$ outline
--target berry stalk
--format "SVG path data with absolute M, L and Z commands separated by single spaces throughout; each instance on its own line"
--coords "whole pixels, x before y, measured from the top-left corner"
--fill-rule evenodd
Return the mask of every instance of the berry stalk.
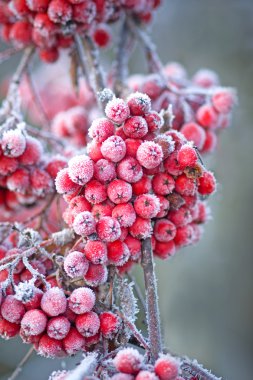
M 147 315 L 147 319 L 149 339 L 151 358 L 153 362 L 157 359 L 162 350 L 161 330 L 160 325 L 160 317 L 158 303 L 157 284 L 154 267 L 153 257 L 151 244 L 151 240 L 152 239 L 148 238 L 143 241 L 142 246 L 142 264 L 144 275 L 146 293 Z

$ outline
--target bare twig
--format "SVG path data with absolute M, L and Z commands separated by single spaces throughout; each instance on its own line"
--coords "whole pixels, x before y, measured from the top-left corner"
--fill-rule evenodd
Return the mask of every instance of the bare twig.
M 18 53 L 21 50 L 19 50 L 15 48 L 9 48 L 5 50 L 0 52 L 0 64 L 4 62 L 10 58 L 14 55 Z
M 12 79 L 10 86 L 14 85 L 17 87 L 19 86 L 23 75 L 27 70 L 28 66 L 32 56 L 34 53 L 34 48 L 32 47 L 30 47 L 25 50 L 21 60 Z
M 29 350 L 19 363 L 15 370 L 14 371 L 11 375 L 7 380 L 15 380 L 17 377 L 21 372 L 25 363 L 27 362 L 33 353 L 34 352 L 34 348 L 32 346 Z
M 204 368 L 195 360 L 193 361 L 188 358 L 183 358 L 182 361 L 181 365 L 182 375 L 184 379 L 189 380 L 193 378 L 193 377 L 199 380 L 221 380 L 221 378 L 219 378 L 214 375 L 209 371 Z
M 159 354 L 162 350 L 162 345 L 160 323 L 160 318 L 158 304 L 158 299 L 156 278 L 154 268 L 152 249 L 151 243 L 151 239 L 148 238 L 143 241 L 142 246 L 142 264 L 144 275 L 146 293 L 147 315 L 147 322 L 148 326 L 149 340 L 151 356 L 151 360 L 154 361 L 157 359 Z

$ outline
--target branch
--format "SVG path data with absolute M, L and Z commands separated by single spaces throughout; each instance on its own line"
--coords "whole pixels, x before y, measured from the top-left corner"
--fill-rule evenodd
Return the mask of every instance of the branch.
M 145 286 L 146 292 L 147 315 L 147 319 L 149 338 L 151 356 L 151 360 L 154 361 L 158 358 L 159 353 L 161 353 L 162 349 L 160 318 L 158 304 L 157 285 L 155 273 L 154 269 L 153 256 L 151 244 L 151 239 L 150 238 L 143 240 L 142 247 L 142 265 L 144 273 Z
M 28 66 L 32 56 L 34 53 L 34 48 L 32 47 L 30 47 L 25 50 L 20 62 L 12 79 L 10 86 L 14 85 L 17 87 L 19 86 L 23 75 L 27 70 Z
M 94 372 L 96 368 L 97 362 L 97 354 L 95 353 L 91 353 L 86 356 L 78 366 L 77 368 L 72 371 L 68 376 L 67 374 L 66 380 L 82 380 L 88 376 L 91 376 Z
M 16 367 L 14 371 L 11 375 L 7 380 L 15 380 L 22 370 L 24 365 L 29 359 L 33 353 L 34 352 L 34 348 L 32 346 L 29 350 L 19 363 L 17 367 Z
M 1 52 L 0 53 L 0 64 L 1 64 L 19 52 L 19 50 L 15 48 L 9 48 Z
M 181 367 L 182 373 L 182 375 L 186 380 L 191 379 L 195 376 L 197 380 L 221 380 L 221 378 L 219 378 L 214 375 L 207 370 L 202 367 L 196 360 L 192 361 L 191 360 L 187 358 L 183 358 L 182 361 Z

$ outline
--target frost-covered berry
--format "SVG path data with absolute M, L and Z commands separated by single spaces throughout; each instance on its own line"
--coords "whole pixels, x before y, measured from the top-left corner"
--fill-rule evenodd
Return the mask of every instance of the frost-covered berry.
M 129 201 L 131 199 L 132 195 L 132 188 L 130 184 L 125 181 L 119 179 L 115 179 L 108 185 L 107 192 L 109 198 L 113 203 L 118 204 L 125 203 Z
M 148 126 L 146 121 L 143 117 L 139 116 L 133 116 L 129 118 L 128 118 L 124 124 L 123 126 L 123 130 L 126 135 L 127 136 L 131 138 L 135 138 L 139 139 L 143 137 L 147 134 L 148 130 Z
M 142 143 L 143 141 L 140 139 L 127 138 L 126 140 L 125 138 L 126 150 L 126 156 L 128 156 L 136 158 L 137 151 L 139 147 Z
M 64 262 L 64 269 L 68 276 L 72 278 L 75 278 L 80 277 L 85 275 L 88 269 L 89 264 L 85 257 L 83 253 L 78 251 L 72 251 L 65 257 Z
M 124 180 L 130 183 L 134 183 L 140 180 L 143 174 L 142 168 L 141 166 L 135 158 L 131 157 L 125 157 L 118 165 L 117 170 L 117 174 L 119 178 Z
M 2 136 L 1 144 L 2 150 L 4 155 L 8 157 L 17 157 L 21 156 L 24 152 L 26 147 L 26 139 L 23 133 L 18 129 L 14 130 L 9 130 L 3 133 L 3 138 Z
M 95 232 L 96 230 L 96 223 L 94 218 L 92 214 L 88 211 L 83 211 L 85 212 L 82 212 L 75 217 L 73 225 L 73 228 L 76 233 L 77 234 L 83 236 L 87 236 Z
M 189 145 L 187 144 L 186 144 L 182 146 L 178 152 L 178 157 L 177 155 L 178 162 L 182 169 L 184 169 L 187 167 L 194 167 L 196 164 L 198 160 L 198 156 L 195 149 Z
M 208 104 L 204 104 L 198 109 L 196 114 L 196 118 L 199 124 L 206 128 L 216 128 L 217 126 L 218 119 L 218 115 L 216 111 L 212 105 Z
M 213 86 L 217 86 L 219 83 L 219 79 L 217 73 L 209 69 L 199 69 L 195 74 L 192 79 L 194 83 L 201 87 L 208 88 Z
M 154 254 L 161 259 L 166 259 L 174 255 L 176 251 L 176 249 L 174 241 L 170 240 L 172 241 L 166 242 L 162 242 L 156 241 L 155 249 L 154 250 Z
M 214 151 L 217 145 L 217 136 L 214 132 L 210 130 L 206 130 L 205 136 L 205 140 L 204 145 L 202 149 L 203 152 L 210 153 Z
M 177 377 L 179 373 L 180 363 L 178 359 L 174 358 L 170 355 L 169 354 L 167 355 L 161 355 L 159 359 L 157 359 L 156 363 L 155 361 L 154 370 L 159 379 L 164 380 L 173 380 Z
M 153 218 L 157 215 L 160 210 L 160 204 L 159 200 L 155 195 L 151 194 L 144 194 L 137 197 L 134 202 L 134 208 L 136 212 L 137 215 L 145 219 Z
M 161 242 L 168 242 L 171 240 L 173 240 L 176 234 L 176 227 L 173 223 L 166 219 L 160 219 L 155 222 L 154 231 L 154 235 L 157 240 Z
M 203 128 L 199 125 L 197 123 L 191 122 L 183 125 L 180 131 L 186 138 L 188 141 L 192 141 L 196 147 L 200 150 L 202 149 L 205 141 L 205 132 Z
M 186 206 L 183 206 L 177 210 L 171 210 L 169 214 L 169 218 L 177 227 L 185 225 L 191 222 L 192 221 L 192 217 L 191 212 Z
M 73 11 L 71 4 L 66 0 L 52 0 L 49 5 L 48 10 L 48 15 L 50 20 L 55 23 L 65 24 L 70 21 L 72 17 Z
M 129 374 L 121 373 L 116 373 L 118 374 L 114 374 L 111 378 L 111 380 L 134 380 L 134 376 L 133 376 Z
M 156 217 L 159 218 L 163 218 L 167 215 L 170 208 L 170 203 L 168 199 L 163 196 L 159 195 L 157 195 L 157 197 L 159 200 L 160 206 L 160 210 L 157 214 Z
M 97 142 L 98 141 L 92 140 L 87 146 L 87 152 L 90 158 L 95 162 L 103 158 L 101 151 L 102 144 Z
M 78 314 L 82 314 L 91 311 L 94 306 L 95 302 L 95 296 L 94 292 L 90 289 L 86 287 L 82 287 L 75 289 L 71 294 L 69 300 L 69 307 L 74 313 Z
M 124 203 L 122 204 L 116 205 L 112 211 L 112 217 L 116 219 L 119 223 L 121 227 L 130 227 L 134 222 L 136 218 L 136 213 L 131 203 Z
M 102 182 L 105 182 L 112 181 L 116 176 L 115 164 L 105 159 L 101 159 L 97 161 L 94 166 L 94 175 L 96 179 Z
M 80 185 L 83 185 L 87 183 L 92 178 L 94 171 L 94 166 L 93 162 L 90 157 L 89 157 L 85 155 L 79 155 L 81 156 L 76 156 L 72 158 L 69 162 L 69 175 L 72 181 Z
M 100 320 L 96 312 L 91 311 L 78 316 L 77 317 L 75 323 L 76 327 L 78 331 L 82 336 L 87 337 L 93 336 L 98 333 L 100 326 Z
M 92 36 L 96 44 L 101 48 L 106 48 L 110 43 L 112 38 L 109 27 L 105 24 L 100 24 L 95 30 Z
M 159 115 L 156 111 L 152 111 L 145 115 L 145 119 L 147 123 L 149 131 L 152 132 L 154 132 L 160 129 L 163 125 L 164 121 L 161 115 Z
M 29 179 L 29 173 L 26 169 L 22 168 L 19 168 L 12 174 L 8 177 L 6 184 L 7 188 L 12 191 L 22 193 L 26 193 L 27 189 L 28 190 L 30 182 Z
M 119 330 L 119 329 L 121 325 L 121 321 L 119 317 L 115 314 L 111 312 L 104 312 L 100 314 L 100 329 L 103 336 L 108 339 L 112 339 Z
M 26 2 L 27 6 L 31 11 L 38 12 L 44 12 L 46 11 L 48 6 L 50 2 L 50 0 L 27 0 Z
M 132 348 L 126 348 L 121 350 L 120 350 L 115 357 L 113 361 L 114 364 L 117 370 L 124 373 L 135 375 L 137 375 L 140 370 L 142 367 L 144 360 L 143 356 L 136 349 Z
M 107 195 L 106 186 L 100 182 L 96 180 L 92 180 L 86 184 L 85 191 L 85 198 L 92 204 L 97 204 L 102 202 L 106 200 L 107 199 Z
M 136 155 L 137 159 L 141 165 L 148 169 L 152 169 L 158 166 L 162 161 L 163 157 L 163 153 L 162 149 L 159 145 L 152 141 L 145 141 L 145 142 L 141 144 L 137 151 Z
M 35 168 L 32 172 L 30 176 L 30 180 L 32 191 L 33 189 L 33 194 L 37 195 L 38 196 L 42 196 L 51 191 L 52 187 L 52 180 L 48 173 L 43 169 L 37 168 Z
M 161 195 L 166 195 L 171 194 L 175 187 L 175 182 L 173 177 L 170 175 L 166 173 L 156 173 L 152 180 L 152 184 L 153 190 L 156 194 Z
M 201 177 L 199 178 L 198 191 L 201 195 L 207 195 L 211 194 L 215 191 L 216 187 L 216 181 L 214 176 L 213 173 L 209 172 L 210 171 L 205 171 Z
M 133 115 L 142 116 L 150 112 L 151 108 L 151 100 L 148 95 L 139 92 L 135 92 L 128 97 L 127 102 L 132 116 Z
M 101 152 L 104 158 L 108 159 L 108 160 L 113 162 L 117 162 L 121 161 L 124 157 L 126 153 L 126 145 L 123 139 L 119 136 L 112 136 L 108 138 L 102 143 L 101 150 Z
M 63 290 L 57 287 L 52 287 L 52 288 L 46 291 L 43 296 L 41 300 L 41 307 L 42 309 L 47 315 L 52 316 L 57 316 L 64 313 L 66 311 L 67 305 L 67 300 L 63 291 Z
M 101 143 L 111 136 L 114 135 L 114 124 L 109 120 L 105 118 L 98 118 L 93 121 L 89 129 L 89 136 L 91 139 L 95 139 L 98 143 Z
M 93 205 L 92 209 L 92 213 L 96 221 L 97 221 L 103 217 L 106 216 L 112 216 L 112 211 L 114 207 L 114 205 L 111 201 L 107 200 L 106 202 L 100 203 L 102 204 Z
M 196 182 L 194 179 L 190 178 L 189 178 L 184 174 L 183 174 L 179 176 L 178 177 L 175 182 L 175 190 L 181 195 L 194 195 L 197 189 Z
M 108 271 L 106 265 L 98 264 L 94 264 L 90 263 L 88 270 L 84 277 L 84 279 L 87 285 L 92 287 L 96 287 L 106 282 L 108 277 Z
M 170 135 L 163 134 L 159 134 L 161 135 L 156 136 L 154 140 L 162 149 L 163 154 L 163 158 L 166 159 L 171 153 L 175 151 L 175 143 Z
M 48 336 L 55 339 L 60 340 L 64 339 L 67 335 L 70 329 L 70 325 L 71 327 L 69 320 L 64 316 L 59 316 L 50 319 L 47 325 L 47 332 Z
M 219 113 L 223 113 L 224 114 L 229 113 L 232 109 L 236 102 L 236 96 L 235 92 L 231 89 L 227 88 L 222 88 L 216 90 L 212 97 L 212 102 L 214 107 Z
M 104 264 L 107 260 L 107 248 L 106 244 L 101 241 L 97 240 L 88 240 L 85 246 L 85 256 L 91 263 L 96 264 Z
M 181 248 L 189 245 L 193 243 L 195 237 L 194 234 L 194 230 L 192 226 L 192 225 L 189 224 L 181 227 L 178 227 L 177 230 L 176 237 L 175 235 L 174 241 L 177 247 Z
M 151 179 L 147 175 L 143 175 L 141 179 L 135 183 L 132 184 L 132 187 L 134 195 L 139 195 L 148 193 L 152 188 Z
M 46 334 L 44 334 L 41 338 L 39 342 L 37 350 L 39 354 L 45 357 L 50 358 L 60 357 L 64 356 L 63 348 L 62 346 L 62 342 L 58 340 L 51 338 Z
M 107 117 L 117 124 L 120 124 L 124 122 L 130 115 L 130 111 L 128 106 L 123 99 L 118 98 L 114 98 L 108 102 L 105 109 L 105 113 Z
M 128 234 L 124 241 L 125 244 L 127 245 L 130 252 L 130 258 L 133 260 L 137 260 L 141 255 L 141 243 L 139 239 L 135 238 Z
M 63 168 L 65 169 L 62 169 L 58 172 L 56 177 L 55 182 L 56 189 L 59 194 L 67 194 L 75 192 L 78 188 L 79 190 L 79 185 L 78 185 L 70 179 L 68 168 Z
M 72 327 L 71 327 L 69 332 L 67 336 L 62 340 L 64 350 L 65 350 L 68 355 L 74 355 L 80 351 L 83 347 L 85 343 L 85 340 L 83 336 L 78 332 L 76 328 Z
M 73 216 L 77 216 L 80 213 L 86 211 L 91 211 L 91 206 L 84 196 L 74 196 L 76 197 L 72 198 L 69 204 L 69 207 Z
M 180 175 L 183 172 L 181 167 L 177 159 L 177 155 L 178 155 L 177 151 L 175 151 L 171 154 L 170 154 L 164 162 L 164 168 L 167 173 L 171 175 L 176 176 Z
M 87 29 L 95 17 L 96 15 L 96 7 L 94 3 L 89 1 L 86 1 L 79 4 L 75 4 L 73 7 L 73 20 L 79 23 L 83 23 L 83 26 Z
M 7 295 L 7 296 L 3 301 L 1 307 L 1 314 L 3 318 L 12 323 L 20 323 L 20 322 L 22 318 L 25 313 L 25 309 L 21 301 L 17 300 L 13 295 Z
M 38 335 L 44 332 L 46 328 L 47 322 L 47 317 L 45 313 L 41 310 L 37 309 L 33 309 L 26 312 L 23 317 L 21 323 L 21 328 L 25 335 L 27 336 L 34 335 Z
M 20 325 L 16 323 L 12 323 L 1 317 L 0 318 L 0 336 L 4 339 L 9 339 L 15 336 L 19 333 L 20 327 Z
M 116 240 L 120 237 L 121 233 L 120 225 L 117 220 L 111 217 L 105 216 L 100 219 L 97 224 L 97 232 L 98 236 L 102 241 L 107 242 L 112 242 Z
M 132 236 L 139 239 L 145 239 L 151 236 L 153 230 L 152 226 L 151 221 L 150 219 L 144 219 L 140 217 L 137 217 L 135 221 L 131 227 L 129 227 L 129 231 Z
M 121 241 L 119 240 L 117 240 L 113 242 L 107 244 L 108 253 L 108 257 L 109 263 L 114 265 L 119 266 L 123 265 L 129 258 L 130 256 L 130 252 L 127 245 Z

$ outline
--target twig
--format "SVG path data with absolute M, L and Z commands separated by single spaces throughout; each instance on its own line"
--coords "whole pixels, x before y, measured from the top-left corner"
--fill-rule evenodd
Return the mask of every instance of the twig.
M 199 380 L 221 380 L 221 378 L 219 378 L 214 375 L 197 363 L 197 360 L 193 361 L 187 358 L 183 358 L 182 361 L 181 368 L 183 377 L 187 380 L 189 379 L 189 380 L 193 378 L 194 377 Z
M 10 58 L 14 55 L 18 53 L 21 50 L 19 50 L 15 48 L 9 48 L 1 52 L 0 53 L 0 64 L 1 64 Z
M 144 310 L 145 312 L 146 310 L 146 305 L 144 297 L 140 288 L 136 280 L 132 274 L 130 273 L 127 274 L 130 280 L 133 284 L 134 289 L 137 296 Z
M 148 238 L 143 241 L 142 246 L 142 264 L 144 275 L 146 293 L 147 315 L 147 319 L 149 338 L 151 356 L 151 360 L 154 361 L 157 359 L 159 354 L 162 350 L 161 332 L 160 325 L 160 318 L 158 304 L 157 284 L 156 279 L 154 268 L 151 240 L 152 239 Z
M 29 350 L 19 363 L 15 370 L 14 371 L 11 375 L 7 380 L 12 380 L 16 379 L 18 375 L 19 375 L 22 370 L 24 365 L 29 359 L 33 353 L 34 352 L 34 348 L 32 346 Z
M 34 48 L 32 47 L 30 47 L 25 50 L 20 62 L 12 79 L 10 86 L 14 85 L 17 87 L 19 86 L 23 75 L 27 69 L 28 67 L 28 65 L 34 52 Z

